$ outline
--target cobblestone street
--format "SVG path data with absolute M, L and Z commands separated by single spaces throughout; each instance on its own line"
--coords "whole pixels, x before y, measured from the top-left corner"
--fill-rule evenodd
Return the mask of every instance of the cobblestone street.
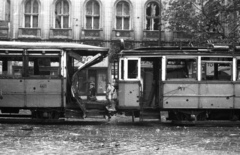
M 183 126 L 161 125 L 156 122 L 132 123 L 130 118 L 121 116 L 116 116 L 109 122 L 104 120 L 100 120 L 96 122 L 90 121 L 85 122 L 81 121 L 72 125 L 42 125 L 10 124 L 0 124 L 0 154 L 81 154 L 121 154 L 125 155 L 134 154 L 152 154 L 172 154 L 210 154 L 214 155 L 229 154 L 239 154 L 240 150 L 239 146 L 240 140 L 240 127 L 213 127 Z

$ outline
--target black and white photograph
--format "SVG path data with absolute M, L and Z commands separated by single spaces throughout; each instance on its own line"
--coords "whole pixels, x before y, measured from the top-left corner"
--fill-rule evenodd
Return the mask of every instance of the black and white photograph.
M 240 155 L 240 0 L 235 0 L 0 0 L 0 155 L 153 155 Z

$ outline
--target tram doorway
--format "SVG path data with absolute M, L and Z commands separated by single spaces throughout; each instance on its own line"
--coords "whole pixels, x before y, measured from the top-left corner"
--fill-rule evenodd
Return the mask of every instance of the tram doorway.
M 143 108 L 148 108 L 150 107 L 155 108 L 159 107 L 159 96 L 161 96 L 160 92 L 161 78 L 161 71 L 162 61 L 161 57 L 157 57 L 159 58 L 142 58 L 141 61 L 141 81 L 143 86 L 142 89 L 143 95 L 142 93 L 142 97 L 143 105 L 142 103 Z

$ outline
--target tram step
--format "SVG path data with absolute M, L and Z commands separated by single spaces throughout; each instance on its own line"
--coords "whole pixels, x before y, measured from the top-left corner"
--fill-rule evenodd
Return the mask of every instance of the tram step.
M 105 115 L 106 113 L 106 111 L 105 110 L 91 109 L 92 110 L 87 110 L 86 115 L 87 113 L 87 117 L 90 116 L 94 116 Z
M 140 112 L 140 118 L 145 119 L 160 119 L 160 112 L 156 113 L 157 112 L 146 112 L 142 111 L 144 112 Z
M 86 108 L 89 109 L 97 109 L 104 110 L 107 104 L 105 102 L 91 101 L 87 101 L 89 102 L 85 102 Z
M 143 106 L 142 111 L 150 111 L 159 112 L 160 111 L 159 108 L 153 107 L 144 107 Z

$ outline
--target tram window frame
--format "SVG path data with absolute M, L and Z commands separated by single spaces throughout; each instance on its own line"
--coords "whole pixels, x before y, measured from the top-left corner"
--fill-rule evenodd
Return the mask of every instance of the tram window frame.
M 139 58 L 120 58 L 119 63 L 119 80 L 123 80 L 132 81 L 140 80 L 141 64 L 141 59 Z M 131 70 L 134 71 L 131 69 L 135 69 L 133 68 L 129 68 L 134 66 L 133 65 L 129 66 L 130 62 L 129 64 L 130 61 L 134 61 L 138 62 L 136 64 L 137 66 L 135 67 L 136 72 L 135 70 L 134 75 L 133 72 L 131 72 Z
M 236 81 L 240 81 L 240 57 L 237 57 L 236 62 Z
M 27 62 L 27 76 L 31 78 L 61 78 L 61 56 L 59 55 L 28 55 Z M 34 63 L 33 66 L 30 66 L 30 62 L 36 63 L 40 66 L 36 66 L 36 70 L 34 68 Z M 58 63 L 58 65 L 56 66 L 52 66 L 51 64 L 53 63 Z M 33 73 L 31 73 L 30 67 L 33 67 Z M 53 59 L 58 59 L 58 61 L 54 61 Z M 39 64 L 43 63 L 41 67 Z M 48 63 L 50 66 L 44 64 Z M 38 62 L 34 62 L 34 58 L 36 61 Z M 44 60 L 45 62 L 41 61 Z M 39 70 L 42 69 L 42 71 Z M 34 72 L 36 71 L 36 73 Z
M 119 63 L 119 80 L 124 80 L 125 79 L 124 76 L 125 78 L 125 73 L 124 68 L 125 64 L 124 66 L 125 63 L 123 58 L 120 58 Z
M 23 78 L 24 76 L 24 60 L 23 56 L 19 54 L 20 55 L 16 54 L 18 55 L 1 55 L 0 60 L 1 64 L 0 65 L 1 67 L 0 78 Z M 16 63 L 20 63 L 20 65 L 16 65 Z M 13 64 L 15 61 L 15 65 Z M 11 64 L 9 63 L 10 61 L 11 63 Z M 4 61 L 5 58 L 5 63 Z M 12 68 L 9 68 L 10 67 Z
M 201 57 L 201 81 L 232 81 L 233 79 L 233 58 L 231 57 Z M 224 71 L 224 70 L 227 71 L 226 68 L 230 68 L 228 77 L 227 74 L 227 72 L 225 72 Z M 207 64 L 214 64 L 210 66 L 207 69 Z M 225 67 L 227 63 L 230 66 Z M 221 67 L 222 65 L 222 69 L 221 71 Z M 225 75 L 221 73 L 225 73 Z M 217 69 L 216 71 L 214 70 Z M 219 69 L 220 68 L 220 71 Z
M 197 81 L 198 75 L 198 66 L 197 68 L 198 62 L 198 58 L 196 57 L 177 57 L 167 57 L 166 62 L 166 81 Z M 173 74 L 170 74 L 170 71 L 167 67 L 171 65 L 175 65 L 175 73 L 174 72 L 174 68 L 171 70 L 173 70 Z M 171 60 L 173 64 L 168 64 Z M 184 65 L 184 61 L 185 59 L 185 63 Z M 181 74 L 181 75 L 179 74 L 180 72 Z M 171 75 L 171 77 L 168 76 Z M 188 63 L 191 62 L 193 63 Z M 175 64 L 174 63 L 175 60 Z M 178 64 L 179 63 L 181 64 Z M 180 68 L 177 68 L 178 67 Z

